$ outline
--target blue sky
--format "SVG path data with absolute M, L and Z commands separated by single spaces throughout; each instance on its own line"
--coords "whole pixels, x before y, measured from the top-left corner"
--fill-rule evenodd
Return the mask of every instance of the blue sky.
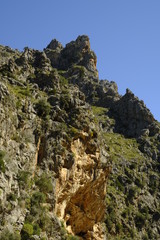
M 0 44 L 5 45 L 22 50 L 26 46 L 36 49 L 42 50 L 54 37 L 64 45 L 72 40 L 76 39 L 78 35 L 86 34 L 90 37 L 91 47 L 95 52 L 98 60 L 97 67 L 99 71 L 99 75 L 100 79 L 106 79 L 116 81 L 120 94 L 124 94 L 127 87 L 131 90 L 142 100 L 143 100 L 158 121 L 160 121 L 160 113 L 159 109 L 160 97 L 160 0 L 76 0 L 11 0 L 1 0 L 0 19 Z

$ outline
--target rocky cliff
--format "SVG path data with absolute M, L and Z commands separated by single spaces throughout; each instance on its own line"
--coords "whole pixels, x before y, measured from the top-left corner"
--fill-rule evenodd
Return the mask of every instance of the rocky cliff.
M 116 83 L 105 80 L 99 80 L 96 64 L 97 60 L 95 53 L 91 50 L 88 36 L 79 36 L 76 40 L 71 42 L 64 47 L 56 40 L 52 40 L 48 46 L 42 51 L 25 48 L 23 52 L 6 47 L 0 45 L 0 167 L 0 240 L 19 239 L 23 240 L 84 239 L 100 240 L 105 239 L 159 239 L 160 231 L 160 197 L 159 190 L 160 174 L 160 126 L 144 103 L 139 100 L 128 88 L 124 96 L 119 95 Z

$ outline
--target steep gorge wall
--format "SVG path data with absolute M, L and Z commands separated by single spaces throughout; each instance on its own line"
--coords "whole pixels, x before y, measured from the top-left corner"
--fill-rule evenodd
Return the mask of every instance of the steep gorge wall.
M 76 86 L 68 86 L 67 80 L 51 67 L 49 59 L 42 53 L 26 48 L 23 54 L 12 52 L 14 57 L 3 62 L 1 66 L 1 104 L 1 114 L 0 118 L 1 122 L 1 153 L 4 152 L 5 156 L 1 161 L 1 167 L 5 168 L 1 172 L 1 239 L 3 235 L 11 234 L 14 240 L 14 233 L 16 238 L 20 237 L 23 239 L 34 239 L 34 235 L 40 240 L 43 236 L 47 239 L 66 239 L 68 234 L 78 235 L 83 239 L 103 239 L 105 235 L 102 223 L 104 219 L 105 208 L 106 183 L 109 172 L 107 165 L 107 160 L 101 150 L 101 144 L 97 133 L 98 129 L 94 122 L 94 118 L 89 105 L 85 103 L 85 97 Z M 83 53 L 90 67 L 90 62 L 86 58 L 87 50 L 86 46 L 88 42 L 83 45 L 86 49 Z M 59 220 L 63 221 L 68 233 L 61 230 L 62 226 Z M 15 232 L 17 231 L 21 233 L 18 237 Z M 0 49 L 5 52 L 5 48 Z M 8 59 L 7 50 L 6 55 Z M 37 230 L 39 234 L 37 237 Z
M 133 239 L 137 240 L 148 239 L 157 239 L 160 232 L 159 194 L 160 144 L 160 125 L 143 103 L 128 89 L 123 97 L 119 95 L 116 83 L 107 80 L 99 81 L 96 65 L 96 55 L 90 48 L 89 38 L 85 36 L 80 36 L 75 40 L 63 47 L 57 40 L 52 40 L 43 52 L 26 48 L 21 52 L 6 47 L 0 46 L 0 142 L 0 239 L 5 240 L 42 240 L 91 239 L 95 240 L 112 239 Z

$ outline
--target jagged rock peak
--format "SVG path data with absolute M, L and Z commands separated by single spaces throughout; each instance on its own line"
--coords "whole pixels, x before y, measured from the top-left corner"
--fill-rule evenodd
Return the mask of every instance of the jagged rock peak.
M 83 36 L 78 36 L 76 40 L 69 43 L 63 48 L 63 46 L 56 39 L 52 40 L 50 44 L 44 50 L 48 58 L 51 60 L 52 66 L 62 70 L 67 70 L 73 66 L 74 65 L 78 65 L 83 66 L 88 70 L 91 72 L 97 72 L 96 66 L 97 62 L 97 58 L 95 53 L 90 49 L 90 44 L 89 37 L 85 35 L 81 35 Z
M 79 49 L 84 51 L 85 50 L 90 50 L 90 44 L 89 37 L 86 35 L 80 35 L 80 37 L 79 35 L 75 41 L 71 41 L 70 43 L 66 44 L 66 48 L 73 46 L 77 48 L 79 48 Z
M 134 93 L 128 88 L 126 90 L 126 95 L 134 97 Z
M 111 93 L 109 94 L 112 95 L 112 92 L 117 93 L 118 91 L 118 86 L 117 85 L 114 81 L 102 80 L 98 83 L 103 87 L 103 91 L 106 93 L 107 92 Z
M 144 128 L 145 129 L 150 129 L 150 125 L 154 123 L 155 121 L 154 117 L 150 111 L 146 106 L 142 100 L 138 100 L 140 99 L 134 95 L 131 90 L 127 89 L 126 88 L 126 93 L 119 101 L 114 107 L 114 109 L 119 117 L 119 118 L 118 122 L 122 124 L 123 126 L 121 130 L 125 136 L 126 135 L 130 137 L 136 137 L 140 136 Z M 152 126 L 152 131 L 150 131 L 150 135 L 154 135 L 157 130 L 157 126 L 155 123 L 153 128 Z
M 56 50 L 62 50 L 63 48 L 62 44 L 58 41 L 55 39 L 54 39 L 48 44 L 47 48 L 49 49 Z

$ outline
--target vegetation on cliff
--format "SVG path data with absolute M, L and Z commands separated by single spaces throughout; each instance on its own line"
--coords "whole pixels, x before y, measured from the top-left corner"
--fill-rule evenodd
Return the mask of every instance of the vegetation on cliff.
M 0 239 L 26 240 L 83 239 L 128 239 L 142 240 L 159 239 L 160 231 L 160 135 L 160 126 L 144 103 L 140 100 L 127 88 L 125 96 L 120 96 L 115 82 L 106 80 L 99 80 L 96 65 L 97 60 L 95 54 L 90 48 L 89 38 L 85 36 L 80 36 L 75 40 L 63 47 L 57 40 L 52 40 L 50 44 L 42 51 L 25 48 L 23 52 L 0 46 L 0 178 Z

